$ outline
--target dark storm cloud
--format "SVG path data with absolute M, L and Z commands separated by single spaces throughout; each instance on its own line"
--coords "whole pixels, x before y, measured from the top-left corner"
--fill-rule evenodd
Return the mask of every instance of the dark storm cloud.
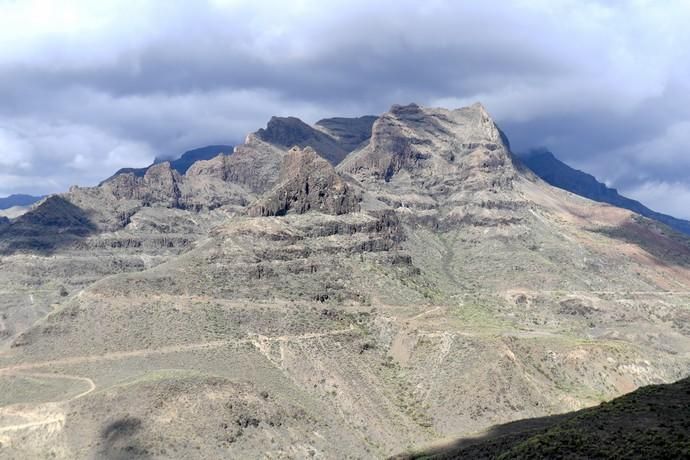
M 271 115 L 296 115 L 310 122 L 325 116 L 380 113 L 394 103 L 458 106 L 481 100 L 499 121 L 517 150 L 544 145 L 563 158 L 644 199 L 690 217 L 680 201 L 660 200 L 664 190 L 675 190 L 678 198 L 690 187 L 682 173 L 690 167 L 683 150 L 685 124 L 690 120 L 687 84 L 689 56 L 684 20 L 690 10 L 684 2 L 597 1 L 425 2 L 293 2 L 288 10 L 282 2 L 215 1 L 207 2 L 139 2 L 130 6 L 119 2 L 0 2 L 0 100 L 0 194 L 18 191 L 40 193 L 63 190 L 71 183 L 93 184 L 119 167 L 147 164 L 154 155 L 171 155 L 202 144 L 240 142 L 247 133 L 261 127 Z

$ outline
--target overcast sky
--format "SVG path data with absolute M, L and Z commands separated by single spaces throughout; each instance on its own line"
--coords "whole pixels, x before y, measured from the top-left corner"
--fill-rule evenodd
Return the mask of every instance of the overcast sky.
M 394 102 L 457 107 L 481 100 L 508 135 L 516 152 L 543 145 L 568 163 L 585 170 L 657 210 L 690 219 L 690 59 L 690 1 L 563 0 L 403 1 L 248 1 L 218 0 L 212 1 L 0 0 L 0 196 L 18 192 L 37 194 L 66 190 L 70 184 L 93 185 L 123 166 L 147 166 L 155 156 L 173 156 L 190 148 L 216 143 L 237 143 L 274 115 L 293 115 L 312 123 L 322 117 L 384 113 Z

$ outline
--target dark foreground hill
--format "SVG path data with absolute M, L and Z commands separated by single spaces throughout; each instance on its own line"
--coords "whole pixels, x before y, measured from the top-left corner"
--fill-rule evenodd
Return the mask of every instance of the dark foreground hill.
M 609 459 L 618 458 L 661 459 L 690 458 L 690 377 L 671 384 L 645 386 L 631 393 L 595 407 L 561 415 L 522 420 L 494 427 L 478 437 L 462 439 L 413 453 L 396 456 L 397 460 L 427 459 L 432 460 L 471 459 Z

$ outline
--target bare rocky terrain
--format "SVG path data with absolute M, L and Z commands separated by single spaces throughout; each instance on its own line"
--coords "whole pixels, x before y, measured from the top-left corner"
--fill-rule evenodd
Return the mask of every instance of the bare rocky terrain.
M 294 118 L 274 118 L 230 153 L 194 163 L 184 174 L 161 162 L 143 174 L 122 173 L 93 188 L 74 187 L 67 193 L 46 198 L 27 213 L 0 224 L 0 383 L 0 458 L 382 458 L 444 438 L 467 436 L 499 423 L 563 413 L 595 405 L 648 384 L 668 383 L 686 377 L 690 368 L 690 242 L 660 223 L 619 208 L 590 201 L 544 183 L 513 157 L 506 139 L 481 104 L 450 111 L 410 105 L 393 107 L 380 117 L 324 119 L 312 127 Z

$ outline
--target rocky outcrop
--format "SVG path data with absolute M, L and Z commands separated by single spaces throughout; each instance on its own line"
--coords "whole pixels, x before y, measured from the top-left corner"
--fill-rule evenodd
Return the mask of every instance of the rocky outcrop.
M 209 160 L 197 161 L 189 169 L 183 179 L 181 186 L 182 197 L 181 202 L 183 208 L 197 211 L 213 209 L 223 206 L 243 206 L 247 204 L 252 193 L 239 185 L 230 181 L 231 173 L 230 155 L 221 154 Z
M 314 128 L 295 117 L 272 117 L 266 127 L 257 131 L 255 135 L 260 139 L 265 142 L 288 149 L 295 146 L 302 147 L 310 146 L 316 150 L 321 155 L 334 165 L 337 165 L 346 156 L 349 151 L 329 135 Z
M 110 192 L 117 200 L 136 200 L 141 201 L 143 206 L 153 206 L 157 205 L 169 207 L 178 207 L 180 196 L 179 184 L 181 180 L 180 174 L 171 168 L 170 163 L 166 162 L 151 166 L 143 177 L 139 177 L 132 173 L 121 174 L 107 181 L 102 185 L 103 189 Z
M 280 169 L 288 149 L 294 146 L 310 147 L 333 164 L 338 163 L 349 151 L 369 138 L 374 117 L 325 119 L 315 128 L 294 117 L 273 117 L 266 127 L 248 135 L 244 143 L 234 148 L 233 153 L 225 152 L 210 158 L 210 152 L 223 151 L 224 146 L 211 146 L 187 152 L 178 161 L 157 163 L 146 168 L 125 171 L 112 177 L 93 189 L 73 188 L 75 203 L 81 203 L 86 207 L 105 208 L 120 207 L 115 220 L 103 215 L 104 227 L 111 229 L 127 224 L 128 220 L 140 207 L 159 206 L 197 211 L 214 209 L 222 206 L 243 207 L 271 189 L 281 180 Z
M 179 185 L 181 181 L 181 177 L 179 173 L 171 167 L 170 162 L 165 162 L 151 167 L 144 176 L 143 199 L 145 206 L 153 204 L 161 204 L 165 206 L 175 208 L 180 206 L 180 190 Z
M 360 198 L 357 192 L 340 177 L 332 166 L 326 160 L 322 158 L 310 146 L 303 149 L 295 147 L 289 151 L 283 162 L 278 184 L 263 197 L 250 207 L 249 214 L 253 216 L 280 216 L 292 212 L 300 214 L 313 210 L 328 214 L 337 215 L 358 211 Z
M 458 176 L 464 180 L 464 186 L 468 186 L 473 178 L 471 173 L 481 170 L 510 175 L 513 168 L 512 157 L 500 131 L 481 104 L 455 110 L 423 108 L 415 104 L 405 106 L 395 105 L 374 123 L 370 142 L 366 146 L 350 155 L 338 169 L 365 178 L 370 177 L 379 178 L 389 181 L 398 173 L 403 170 L 415 177 L 427 177 L 432 175 L 440 177 Z
M 514 184 L 522 179 L 531 180 L 514 160 L 503 134 L 481 104 L 454 110 L 421 107 L 415 104 L 405 106 L 395 105 L 375 122 L 369 142 L 350 154 L 337 168 L 339 172 L 352 175 L 380 201 L 400 211 L 408 222 L 442 229 L 456 226 L 497 227 L 513 226 L 524 218 L 524 201 L 514 189 Z
M 233 151 L 233 147 L 229 145 L 211 145 L 191 150 L 184 153 L 178 158 L 173 160 L 164 160 L 156 158 L 152 164 L 143 168 L 123 168 L 119 170 L 109 178 L 101 182 L 101 185 L 119 175 L 131 173 L 137 177 L 144 177 L 148 170 L 158 164 L 169 161 L 171 168 L 181 174 L 185 174 L 188 169 L 196 162 L 213 158 L 221 154 L 229 154 Z

